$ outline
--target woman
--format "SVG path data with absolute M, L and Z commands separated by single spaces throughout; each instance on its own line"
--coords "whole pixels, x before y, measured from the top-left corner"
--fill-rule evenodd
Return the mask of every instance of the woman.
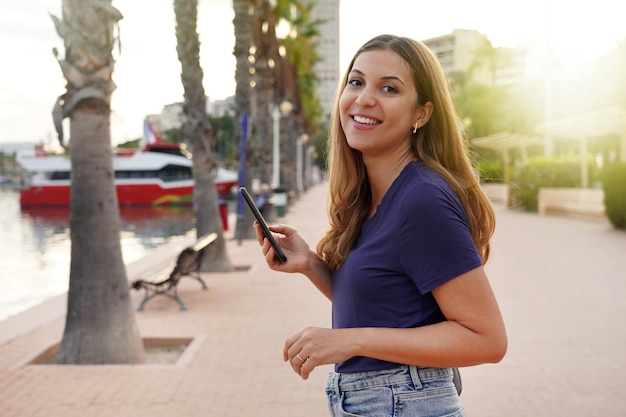
M 473 172 L 443 72 L 434 54 L 423 44 L 407 38 L 383 35 L 370 40 L 356 52 L 343 79 L 331 122 L 329 182 L 329 229 L 313 252 L 297 230 L 284 224 L 270 227 L 289 260 L 281 265 L 257 224 L 256 233 L 269 266 L 274 270 L 303 273 L 332 303 L 333 329 L 307 328 L 285 340 L 284 358 L 304 380 L 317 365 L 336 364 L 327 388 L 331 415 L 393 416 L 463 416 L 464 412 L 452 380 L 452 368 L 500 361 L 506 352 L 507 340 L 503 320 L 483 267 L 489 255 L 489 241 L 495 226 L 494 213 Z

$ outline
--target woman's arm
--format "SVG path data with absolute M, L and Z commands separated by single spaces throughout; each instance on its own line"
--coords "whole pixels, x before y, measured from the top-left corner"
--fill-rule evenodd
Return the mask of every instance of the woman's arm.
M 507 337 L 500 311 L 483 268 L 479 267 L 457 277 L 433 290 L 433 294 L 448 321 L 432 325 L 409 329 L 375 328 L 329 329 L 308 328 L 286 340 L 284 351 L 284 359 L 290 361 L 295 371 L 306 379 L 311 371 L 318 365 L 341 362 L 355 356 L 365 356 L 387 361 L 419 366 L 438 367 L 460 367 L 500 361 L 507 350 Z M 306 359 L 303 363 L 296 355 Z
M 458 367 L 499 362 L 507 351 L 507 337 L 502 317 L 494 295 L 483 268 L 479 267 L 455 278 L 433 290 L 433 295 L 447 320 L 438 324 L 411 329 L 362 329 L 357 356 L 368 356 L 389 361 L 413 365 L 439 367 Z

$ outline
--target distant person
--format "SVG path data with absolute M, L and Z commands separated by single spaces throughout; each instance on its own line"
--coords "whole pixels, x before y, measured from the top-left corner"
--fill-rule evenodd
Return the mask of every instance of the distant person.
M 256 204 L 259 210 L 263 216 L 267 216 L 267 210 L 269 206 L 270 191 L 270 187 L 267 183 L 262 183 L 259 189 L 259 193 L 256 200 Z
M 303 380 L 319 365 L 335 363 L 335 371 L 330 374 L 327 391 L 332 416 L 465 416 L 453 378 L 454 368 L 501 361 L 508 347 L 504 322 L 483 266 L 489 255 L 489 241 L 495 227 L 495 217 L 489 201 L 474 175 L 443 70 L 434 55 L 424 44 L 404 37 L 381 35 L 365 43 L 354 56 L 343 79 L 333 113 L 329 141 L 329 229 L 313 251 L 295 228 L 283 224 L 270 227 L 289 260 L 280 264 L 258 224 L 254 224 L 268 265 L 276 271 L 303 273 L 332 303 L 332 329 L 308 327 L 286 339 L 283 355 Z

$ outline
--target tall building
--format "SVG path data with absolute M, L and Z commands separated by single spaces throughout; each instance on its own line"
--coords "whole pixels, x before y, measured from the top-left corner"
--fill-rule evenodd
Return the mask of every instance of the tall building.
M 457 72 L 463 72 L 469 69 L 475 59 L 475 53 L 482 43 L 488 41 L 487 36 L 475 30 L 455 29 L 449 34 L 424 40 L 423 41 L 434 53 L 448 76 Z M 480 78 L 475 81 L 481 81 L 488 84 L 490 74 L 484 70 L 473 75 Z
M 324 110 L 325 117 L 331 113 L 339 77 L 339 55 L 340 45 L 339 26 L 340 0 L 316 0 L 312 13 L 313 20 L 319 20 L 323 22 L 318 28 L 320 35 L 318 39 L 318 52 L 322 60 L 316 64 L 315 70 L 320 82 L 318 93 L 321 105 Z M 309 3 L 306 0 L 302 3 Z
M 555 67 L 554 54 L 547 43 L 538 41 L 529 43 L 516 47 L 497 47 L 493 49 L 496 54 L 495 67 L 490 67 L 486 61 L 481 66 L 474 68 L 472 81 L 488 85 L 510 89 L 522 88 L 533 79 L 545 77 L 547 69 Z M 484 47 L 489 41 L 487 36 L 475 30 L 456 29 L 449 34 L 429 39 L 423 41 L 435 54 L 448 76 L 457 72 L 466 72 L 472 65 L 476 64 L 477 57 L 487 52 Z

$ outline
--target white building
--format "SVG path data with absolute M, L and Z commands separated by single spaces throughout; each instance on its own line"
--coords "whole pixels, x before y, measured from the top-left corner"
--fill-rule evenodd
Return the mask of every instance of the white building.
M 437 37 L 424 40 L 423 41 L 434 53 L 448 76 L 457 72 L 462 72 L 467 71 L 474 62 L 476 51 L 480 48 L 482 44 L 488 41 L 487 36 L 475 30 L 455 29 L 452 33 Z M 490 74 L 483 70 L 474 75 L 482 82 L 488 83 Z
M 331 113 L 339 78 L 339 65 L 340 37 L 339 32 L 340 28 L 339 19 L 340 8 L 339 6 L 340 0 L 316 0 L 315 5 L 312 11 L 312 19 L 323 21 L 318 30 L 320 35 L 318 39 L 317 50 L 322 60 L 315 65 L 315 71 L 320 81 L 318 95 L 325 117 Z
M 555 70 L 554 52 L 546 42 L 531 42 L 515 47 L 495 47 L 497 59 L 493 74 L 487 63 L 474 69 L 472 81 L 483 84 L 512 89 L 522 88 L 535 79 L 545 77 L 548 70 Z M 457 29 L 448 34 L 430 39 L 422 40 L 435 54 L 449 77 L 456 72 L 467 72 L 476 62 L 476 57 L 481 53 L 481 49 L 490 41 L 486 35 L 474 30 Z

